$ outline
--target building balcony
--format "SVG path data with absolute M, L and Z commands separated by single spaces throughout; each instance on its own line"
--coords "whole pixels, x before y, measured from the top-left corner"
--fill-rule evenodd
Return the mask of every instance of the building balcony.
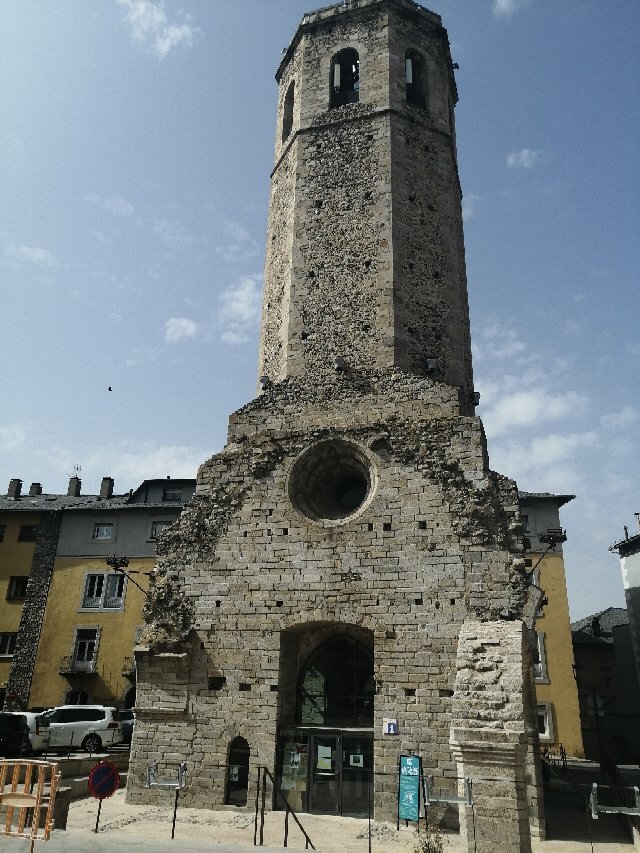
M 81 661 L 76 659 L 72 656 L 66 656 L 61 659 L 59 667 L 59 674 L 63 676 L 76 676 L 91 677 L 96 675 L 96 660 L 86 661 Z
M 123 660 L 122 669 L 122 677 L 132 680 L 134 680 L 136 675 L 136 666 L 135 661 L 132 657 L 128 657 Z

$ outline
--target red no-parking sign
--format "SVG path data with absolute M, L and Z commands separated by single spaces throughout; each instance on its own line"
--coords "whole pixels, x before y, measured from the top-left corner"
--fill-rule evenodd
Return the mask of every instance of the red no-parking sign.
M 96 798 L 100 800 L 111 797 L 118 790 L 120 783 L 120 776 L 116 767 L 112 762 L 106 761 L 100 761 L 91 771 L 88 780 L 88 785 L 90 793 Z

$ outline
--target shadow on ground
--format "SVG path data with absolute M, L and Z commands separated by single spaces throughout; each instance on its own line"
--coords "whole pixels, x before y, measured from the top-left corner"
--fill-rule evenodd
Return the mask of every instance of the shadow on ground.
M 569 764 L 566 769 L 544 765 L 544 797 L 547 840 L 571 841 L 595 844 L 623 844 L 634 845 L 629 819 L 623 815 L 601 813 L 597 820 L 592 819 L 589 798 L 593 782 L 598 782 L 598 802 L 615 805 L 616 799 L 608 779 L 604 777 L 597 764 L 586 762 L 578 764 Z M 637 784 L 637 780 L 628 780 L 628 784 Z

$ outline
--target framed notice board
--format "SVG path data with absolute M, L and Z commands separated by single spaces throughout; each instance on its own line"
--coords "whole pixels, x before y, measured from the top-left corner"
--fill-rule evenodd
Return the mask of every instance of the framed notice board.
M 410 821 L 419 823 L 420 803 L 420 789 L 422 781 L 422 761 L 419 756 L 409 755 L 401 755 L 399 759 L 398 772 L 398 829 L 400 820 Z

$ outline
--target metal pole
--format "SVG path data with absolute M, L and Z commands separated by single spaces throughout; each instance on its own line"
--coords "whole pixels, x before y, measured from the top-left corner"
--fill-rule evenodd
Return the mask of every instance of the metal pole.
M 284 836 L 284 842 L 283 846 L 286 848 L 288 845 L 288 831 L 289 811 L 288 804 L 285 804 L 285 813 Z
M 176 820 L 179 794 L 179 788 L 176 788 L 175 792 L 174 807 L 171 839 L 174 840 Z
M 266 796 L 266 766 L 263 770 L 262 788 L 261 799 L 261 808 L 260 831 L 260 846 L 263 846 L 264 842 L 264 822 L 265 818 Z
M 97 833 L 99 824 L 101 809 L 102 804 L 102 800 L 101 797 L 99 800 L 99 804 L 94 833 Z
M 259 802 L 261 786 L 261 768 L 262 767 L 258 766 L 257 776 L 256 793 L 255 807 L 254 830 L 254 838 L 253 843 L 255 847 L 257 844 L 258 812 L 259 810 Z
M 371 814 L 372 811 L 371 806 L 372 780 L 371 776 L 372 771 L 370 771 L 368 782 L 368 849 L 369 853 L 371 853 L 372 849 L 372 837 Z

